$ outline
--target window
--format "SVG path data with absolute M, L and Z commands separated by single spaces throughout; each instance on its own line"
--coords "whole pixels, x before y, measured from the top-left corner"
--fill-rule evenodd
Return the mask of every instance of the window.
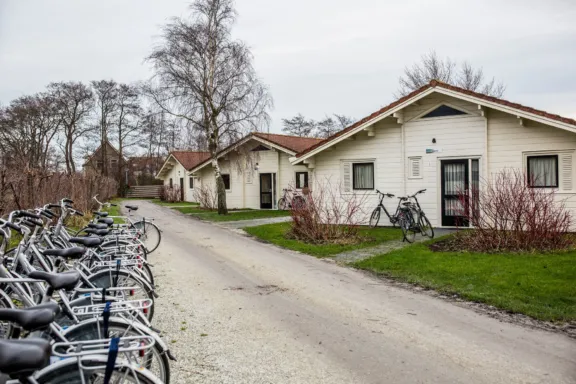
M 408 163 L 409 170 L 408 174 L 408 178 L 414 179 L 417 178 L 422 178 L 422 157 L 410 157 Z
M 308 188 L 308 172 L 296 172 L 296 189 Z
M 98 161 L 97 160 L 96 165 L 97 170 L 100 170 L 100 172 L 103 168 L 103 161 Z
M 451 107 L 446 105 L 442 105 L 421 117 L 422 119 L 429 118 L 437 117 L 452 116 L 464 115 L 468 114 L 464 112 Z
M 221 176 L 224 182 L 225 188 L 226 190 L 230 190 L 230 175 L 228 174 L 221 174 Z
M 355 190 L 370 190 L 374 189 L 374 163 L 352 163 L 353 189 Z
M 558 187 L 558 155 L 546 155 L 542 156 L 527 156 L 527 168 L 530 186 L 536 188 L 552 187 L 553 188 Z
M 194 179 L 193 177 L 189 177 L 189 188 L 192 189 L 194 188 Z
M 169 180 L 169 187 L 172 188 L 173 188 L 173 180 L 171 177 Z
M 263 145 L 259 145 L 252 149 L 253 152 L 262 151 L 267 151 L 271 149 Z

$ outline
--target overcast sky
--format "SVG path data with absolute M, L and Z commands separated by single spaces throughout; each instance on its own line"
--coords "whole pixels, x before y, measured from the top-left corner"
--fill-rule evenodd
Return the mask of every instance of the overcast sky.
M 325 114 L 338 113 L 360 118 L 391 102 L 403 68 L 417 61 L 422 54 L 434 48 L 441 57 L 449 56 L 456 60 L 467 60 L 507 84 L 506 99 L 569 117 L 576 116 L 576 0 L 394 0 L 237 0 L 239 19 L 232 34 L 252 46 L 257 73 L 270 88 L 275 101 L 271 131 L 280 132 L 282 118 L 301 113 L 314 118 L 322 118 Z M 188 15 L 186 0 L 0 0 L 0 104 L 5 104 L 15 97 L 42 90 L 49 82 L 67 80 L 87 81 L 112 78 L 121 82 L 142 80 L 150 76 L 149 67 L 142 61 L 158 38 L 160 27 L 170 17 Z

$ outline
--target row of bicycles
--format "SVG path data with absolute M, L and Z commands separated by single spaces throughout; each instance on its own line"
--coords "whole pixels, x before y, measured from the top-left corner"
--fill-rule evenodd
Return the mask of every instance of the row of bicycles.
M 152 324 L 156 295 L 150 257 L 161 241 L 161 232 L 151 219 L 132 220 L 132 213 L 139 207 L 127 205 L 128 217 L 112 217 L 103 209 L 114 204 L 100 202 L 95 198 L 98 208 L 93 214 L 93 220 L 80 231 L 65 226 L 71 217 L 85 215 L 74 208 L 74 202 L 66 198 L 57 203 L 30 210 L 16 210 L 0 221 L 0 383 L 28 383 L 33 384 L 56 383 L 156 383 L 170 383 L 170 361 L 175 360 L 168 347 Z M 10 250 L 10 244 L 18 244 Z
M 384 212 L 393 226 L 399 225 L 403 233 L 403 240 L 410 243 L 414 242 L 417 233 L 420 233 L 422 236 L 432 238 L 434 237 L 434 230 L 430 222 L 422 208 L 418 200 L 417 196 L 426 192 L 425 188 L 412 195 L 398 197 L 398 203 L 395 212 L 391 215 L 383 203 L 384 197 L 393 198 L 396 196 L 389 193 L 384 193 L 378 190 L 376 191 L 379 196 L 379 201 L 378 205 L 371 214 L 369 224 L 371 228 L 376 227 L 380 220 L 381 212 Z

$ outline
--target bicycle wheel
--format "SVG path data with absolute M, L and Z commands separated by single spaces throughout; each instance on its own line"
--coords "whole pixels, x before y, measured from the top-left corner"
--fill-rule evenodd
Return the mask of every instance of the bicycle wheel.
M 161 233 L 159 229 L 156 225 L 151 222 L 147 221 L 140 221 L 133 224 L 133 227 L 141 232 L 140 239 L 145 246 L 148 254 L 156 250 L 160 243 L 161 239 Z
M 430 239 L 434 238 L 434 230 L 431 224 L 428 219 L 424 214 L 420 214 L 420 218 L 419 223 L 421 234 L 426 237 L 429 237 Z
M 148 350 L 143 354 L 136 352 L 132 356 L 139 366 L 148 369 L 159 379 L 168 384 L 170 380 L 170 367 L 168 359 L 167 352 L 157 341 L 152 348 Z M 104 323 L 103 319 L 94 320 L 84 322 L 64 333 L 64 337 L 71 342 L 77 341 L 98 340 L 106 338 L 103 333 Z M 111 317 L 109 320 L 108 332 L 109 330 L 109 338 L 120 337 L 141 336 L 143 335 L 150 336 L 152 331 L 148 334 L 136 328 L 119 321 Z M 60 380 L 56 383 L 62 383 Z M 88 381 L 90 384 L 94 381 Z
M 372 212 L 369 223 L 370 228 L 375 228 L 378 224 L 380 217 L 380 208 L 378 207 Z
M 90 356 L 82 359 L 82 366 L 89 369 L 79 370 L 78 363 L 76 358 L 70 358 L 62 360 L 53 365 L 49 366 L 37 374 L 35 378 L 36 382 L 40 384 L 72 384 L 95 383 L 103 383 L 105 375 L 105 369 L 100 367 L 106 367 L 107 356 Z M 160 382 L 159 378 L 155 378 L 151 372 L 139 368 L 131 370 L 129 365 L 123 362 L 117 362 L 114 368 L 111 376 L 110 383 L 126 384 L 131 383 L 156 384 Z
M 303 197 L 301 196 L 295 196 L 292 201 L 292 209 L 303 209 L 306 205 L 306 203 Z
M 286 210 L 287 208 L 287 203 L 286 198 L 283 197 L 279 199 L 278 204 L 278 209 L 281 210 Z
M 151 299 L 153 302 L 151 306 L 148 310 L 147 317 L 150 322 L 152 320 L 154 312 L 154 293 L 151 287 L 140 278 L 132 273 L 124 270 L 119 271 L 117 280 L 115 285 L 116 275 L 116 270 L 101 270 L 88 277 L 88 281 L 96 288 L 125 287 L 138 287 L 127 295 L 126 291 L 120 291 L 116 293 L 110 292 L 110 295 L 116 297 L 120 300 L 132 300 Z
M 401 227 L 404 239 L 406 241 L 409 243 L 414 243 L 416 233 L 414 229 L 412 214 L 408 211 L 404 211 L 399 220 L 399 226 Z
M 3 284 L 0 287 L 0 309 L 13 309 L 14 305 L 12 301 L 8 295 L 4 291 L 7 285 Z M 5 321 L 0 321 L 0 339 L 7 339 L 11 338 L 14 330 L 12 323 L 8 321 L 4 322 Z

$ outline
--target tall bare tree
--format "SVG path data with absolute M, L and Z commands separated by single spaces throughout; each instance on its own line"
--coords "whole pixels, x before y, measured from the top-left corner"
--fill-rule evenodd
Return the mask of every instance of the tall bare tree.
M 126 165 L 124 158 L 127 150 L 133 147 L 138 143 L 143 122 L 141 119 L 142 115 L 140 104 L 140 95 L 136 86 L 124 84 L 117 84 L 116 111 L 116 118 L 112 127 L 112 136 L 115 136 L 118 151 L 117 168 L 114 177 L 118 179 L 120 192 L 122 195 L 126 184 L 124 174 Z
M 61 134 L 64 140 L 63 147 L 64 159 L 68 173 L 72 173 L 76 172 L 76 167 L 74 159 L 74 146 L 77 140 L 94 130 L 95 126 L 88 121 L 88 116 L 92 113 L 94 105 L 94 97 L 90 87 L 80 82 L 60 82 L 48 84 L 48 91 L 53 97 L 61 122 Z
M 98 81 L 92 81 L 91 84 L 95 93 L 96 105 L 95 111 L 97 115 L 99 136 L 101 148 L 102 173 L 105 177 L 109 175 L 108 169 L 107 144 L 110 130 L 113 125 L 114 124 L 118 114 L 118 84 L 112 80 L 102 80 Z
M 351 125 L 354 121 L 354 119 L 348 116 L 335 114 L 332 116 L 327 116 L 322 120 L 315 123 L 315 136 L 321 138 L 326 138 L 331 136 L 341 130 L 346 128 Z
M 469 62 L 463 62 L 459 64 L 448 57 L 445 59 L 440 59 L 434 50 L 422 56 L 420 61 L 409 67 L 405 67 L 404 73 L 399 79 L 399 88 L 395 96 L 398 97 L 404 96 L 428 83 L 432 80 L 436 80 L 463 88 L 468 90 L 477 92 L 496 97 L 502 97 L 506 88 L 502 82 L 497 82 L 494 78 L 487 80 L 484 75 L 482 68 L 474 69 Z
M 236 13 L 232 0 L 196 0 L 191 5 L 192 14 L 190 19 L 175 18 L 164 27 L 162 43 L 154 49 L 147 59 L 153 66 L 155 73 L 149 85 L 145 88 L 147 92 L 162 110 L 185 120 L 205 138 L 210 153 L 217 189 L 219 214 L 227 214 L 225 185 L 222 178 L 217 154 L 224 144 L 250 131 L 258 130 L 264 125 L 269 123 L 268 109 L 272 106 L 272 99 L 266 86 L 258 79 L 252 64 L 252 56 L 248 47 L 242 42 L 232 38 L 231 30 L 236 18 Z
M 291 118 L 282 119 L 283 126 L 282 131 L 291 135 L 303 137 L 311 137 L 326 138 L 347 127 L 354 122 L 354 118 L 345 115 L 333 114 L 333 116 L 327 116 L 323 119 L 317 121 L 313 119 L 309 119 L 301 114 L 299 114 Z

